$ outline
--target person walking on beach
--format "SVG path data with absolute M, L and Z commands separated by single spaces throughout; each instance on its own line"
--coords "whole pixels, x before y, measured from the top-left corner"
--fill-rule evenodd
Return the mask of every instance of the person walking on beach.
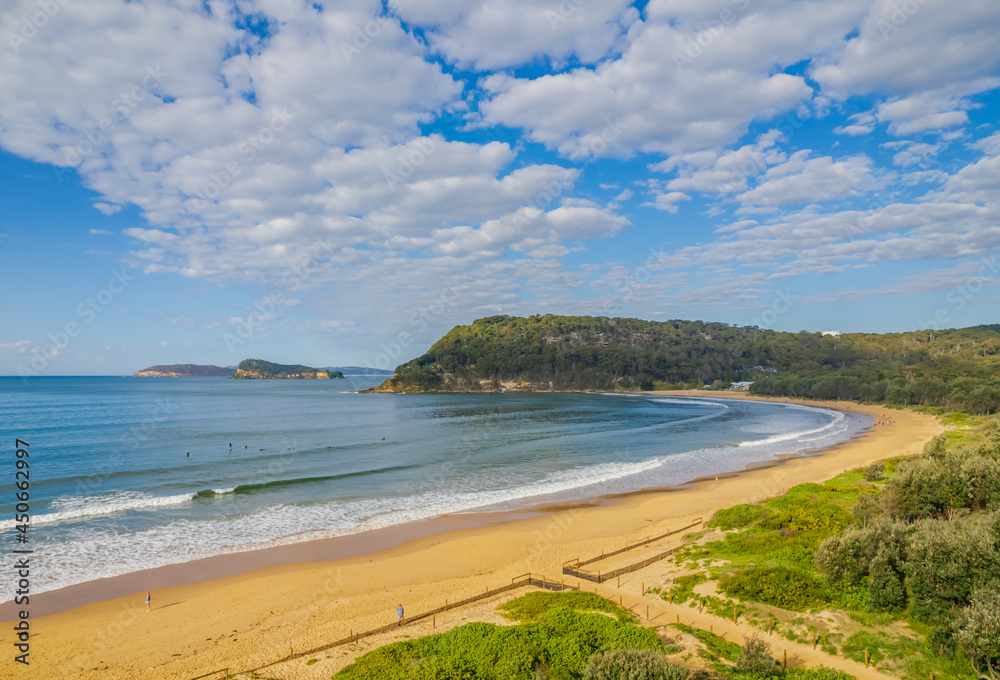
M 148 591 L 146 597 L 146 611 L 148 612 L 150 611 L 151 603 L 151 595 Z
M 397 625 L 401 625 L 403 620 L 404 613 L 404 609 L 401 603 L 396 607 L 397 619 Z

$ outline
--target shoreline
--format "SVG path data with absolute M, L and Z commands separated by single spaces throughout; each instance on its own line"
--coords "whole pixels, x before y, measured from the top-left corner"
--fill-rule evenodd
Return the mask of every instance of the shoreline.
M 870 428 L 857 437 L 804 458 L 793 453 L 708 480 L 700 479 L 668 489 L 655 489 L 509 512 L 452 515 L 356 534 L 225 555 L 72 586 L 31 598 L 34 630 L 46 633 L 32 645 L 46 668 L 52 663 L 67 677 L 143 677 L 191 677 L 212 668 L 228 666 L 239 669 L 274 661 L 285 643 L 302 650 L 384 622 L 398 599 L 414 610 L 497 585 L 527 571 L 559 577 L 561 562 L 679 526 L 701 515 L 706 521 L 716 509 L 778 495 L 796 484 L 827 479 L 878 459 L 919 452 L 924 442 L 944 430 L 936 418 L 915 412 L 892 410 L 896 425 Z M 653 395 L 745 399 L 780 402 L 879 416 L 890 409 L 847 402 L 809 401 L 695 390 L 644 393 Z M 110 641 L 115 630 L 136 627 L 137 640 Z M 146 590 L 154 588 L 154 611 L 147 615 L 142 602 Z M 0 607 L 0 620 L 10 621 L 11 602 Z M 151 666 L 139 660 L 149 653 Z M 224 573 L 235 565 L 240 573 Z M 11 641 L 5 632 L 0 644 Z
M 719 470 L 669 486 L 656 486 L 565 501 L 555 500 L 544 501 L 509 510 L 491 510 L 450 513 L 359 532 L 234 551 L 87 581 L 43 592 L 31 597 L 33 616 L 44 616 L 61 613 L 83 606 L 116 599 L 144 590 L 170 588 L 238 576 L 262 569 L 369 555 L 396 548 L 412 540 L 464 529 L 484 528 L 552 514 L 560 511 L 617 504 L 630 498 L 681 491 L 714 479 L 731 479 L 753 471 L 781 465 L 803 452 L 808 456 L 821 456 L 864 437 L 872 428 L 868 427 L 836 444 L 822 447 L 799 449 L 792 453 L 776 454 L 767 459 L 748 462 L 740 469 Z M 658 396 L 688 396 L 712 399 L 747 399 L 747 396 L 705 396 L 701 390 L 683 391 L 652 391 L 639 394 Z M 0 603 L 0 623 L 17 620 L 18 608 L 12 599 Z M 804 405 L 797 402 L 775 398 L 757 400 Z

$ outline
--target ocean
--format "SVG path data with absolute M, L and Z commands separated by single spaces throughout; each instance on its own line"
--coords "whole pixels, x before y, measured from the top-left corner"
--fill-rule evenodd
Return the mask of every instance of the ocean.
M 393 395 L 355 393 L 380 381 L 365 376 L 331 381 L 244 381 L 202 378 L 72 377 L 68 378 L 0 378 L 0 432 L 7 462 L 0 470 L 0 542 L 11 547 L 15 541 L 15 439 L 30 443 L 31 520 L 28 545 L 33 551 L 33 592 L 44 592 L 95 579 L 221 554 L 364 531 L 452 513 L 513 509 L 679 484 L 696 478 L 731 471 L 784 454 L 818 449 L 849 439 L 872 423 L 869 417 L 804 406 L 720 399 L 594 394 Z

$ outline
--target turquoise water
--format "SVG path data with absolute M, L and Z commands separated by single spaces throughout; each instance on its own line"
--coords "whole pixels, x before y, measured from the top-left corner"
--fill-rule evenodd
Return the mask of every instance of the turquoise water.
M 361 531 L 451 513 L 525 507 L 546 501 L 578 499 L 680 483 L 700 476 L 741 469 L 748 463 L 844 440 L 870 424 L 870 419 L 816 408 L 707 398 L 693 399 L 586 394 L 393 395 L 353 393 L 379 382 L 374 377 L 327 381 L 105 378 L 0 378 L 0 440 L 9 450 L 6 479 L 0 479 L 0 542 L 14 541 L 14 439 L 28 440 L 31 453 L 31 547 L 36 550 L 33 590 L 46 591 L 89 580 L 218 554 Z

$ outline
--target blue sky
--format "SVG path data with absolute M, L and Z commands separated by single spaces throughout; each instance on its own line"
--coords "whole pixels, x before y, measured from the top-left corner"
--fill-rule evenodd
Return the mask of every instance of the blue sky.
M 319 365 L 357 364 L 390 368 L 420 354 L 449 328 L 486 315 L 550 313 L 701 319 L 787 330 L 888 332 L 997 323 L 1000 235 L 1000 4 L 987 0 L 845 0 L 837 3 L 780 0 L 532 1 L 447 0 L 333 3 L 92 0 L 82 3 L 17 0 L 0 12 L 0 258 L 5 322 L 0 333 L 0 375 L 125 374 L 157 362 L 233 364 L 246 357 Z

